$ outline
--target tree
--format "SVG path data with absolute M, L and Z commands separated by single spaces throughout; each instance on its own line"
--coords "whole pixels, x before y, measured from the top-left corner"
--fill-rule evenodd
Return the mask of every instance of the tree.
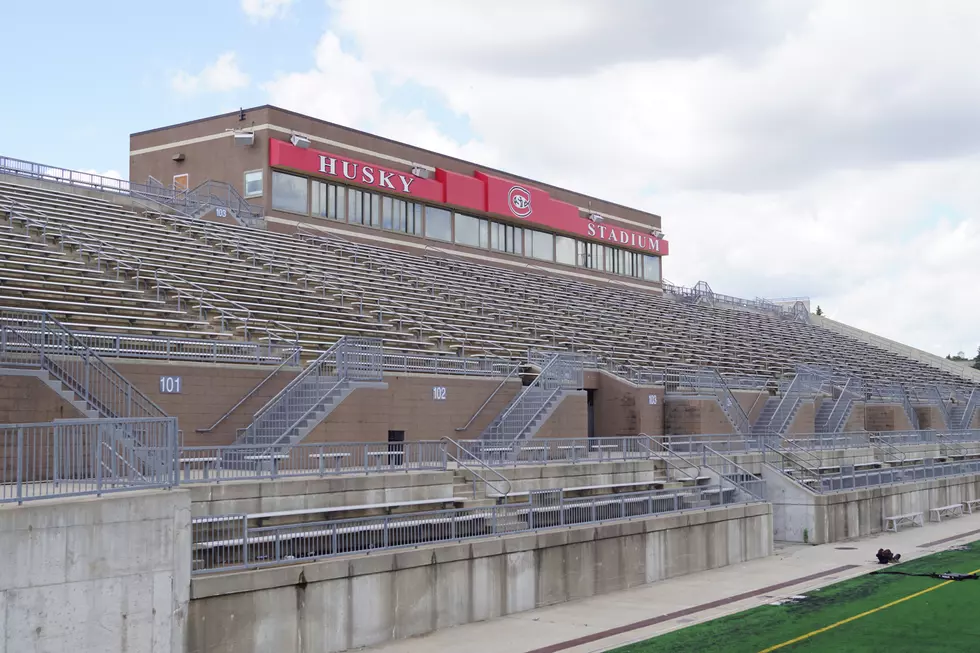
M 973 367 L 977 369 L 980 369 L 980 347 L 978 347 L 978 350 L 977 355 L 973 360 Z
M 815 314 L 818 316 L 823 316 L 824 312 L 823 314 L 822 308 L 818 305 L 816 308 L 816 310 Z

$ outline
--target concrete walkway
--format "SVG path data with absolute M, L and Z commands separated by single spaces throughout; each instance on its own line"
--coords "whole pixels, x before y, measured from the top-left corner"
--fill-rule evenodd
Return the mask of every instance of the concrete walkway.
M 416 638 L 394 641 L 365 650 L 389 653 L 560 653 L 596 653 L 655 636 L 666 632 L 792 596 L 865 573 L 878 567 L 873 554 L 880 548 L 889 548 L 907 560 L 980 539 L 980 512 L 895 533 L 888 533 L 858 540 L 818 546 L 778 545 L 775 555 L 765 559 L 685 576 L 623 591 L 524 612 L 489 621 L 447 629 Z

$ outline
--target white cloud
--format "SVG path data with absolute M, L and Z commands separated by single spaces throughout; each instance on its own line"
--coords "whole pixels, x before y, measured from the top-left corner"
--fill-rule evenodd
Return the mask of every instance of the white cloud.
M 320 40 L 313 69 L 280 77 L 266 86 L 271 101 L 297 110 L 661 214 L 673 250 L 663 269 L 672 281 L 689 284 L 706 278 L 717 291 L 752 297 L 809 294 L 832 317 L 940 353 L 976 350 L 980 309 L 968 292 L 980 282 L 980 135 L 980 81 L 974 63 L 980 56 L 980 6 L 970 0 L 946 0 L 940 13 L 923 4 L 886 2 L 746 0 L 734 12 L 723 3 L 623 0 L 612 13 L 602 0 L 500 0 L 490 4 L 416 0 L 410 13 L 382 0 L 333 0 L 333 29 Z M 390 101 L 390 90 L 406 82 L 425 88 L 467 121 L 473 140 L 459 142 L 422 107 Z
M 294 0 L 241 0 L 241 7 L 243 11 L 248 17 L 254 21 L 264 21 L 283 16 L 286 13 Z
M 179 71 L 171 78 L 171 86 L 177 92 L 184 95 L 190 95 L 202 92 L 226 92 L 248 86 L 250 79 L 239 67 L 235 52 L 224 52 L 212 63 L 207 65 L 197 74 L 191 74 L 185 71 Z

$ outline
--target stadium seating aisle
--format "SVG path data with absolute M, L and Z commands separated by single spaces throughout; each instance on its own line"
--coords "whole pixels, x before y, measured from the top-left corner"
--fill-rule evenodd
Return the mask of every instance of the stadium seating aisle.
M 876 382 L 909 382 L 966 387 L 971 383 L 931 367 L 816 326 L 753 311 L 715 307 L 637 289 L 592 283 L 529 269 L 516 269 L 444 255 L 420 255 L 325 235 L 294 235 L 134 211 L 106 198 L 1 181 L 0 190 L 0 300 L 4 305 L 47 309 L 77 330 L 129 331 L 195 337 L 225 336 L 298 338 L 305 350 L 323 349 L 345 335 L 381 336 L 386 347 L 402 351 L 439 350 L 474 355 L 523 357 L 529 348 L 584 351 L 614 363 L 658 367 L 681 363 L 710 366 L 726 374 L 774 376 L 793 372 L 801 362 L 833 366 L 836 373 Z M 96 270 L 76 255 L 75 229 L 102 246 L 101 258 L 131 257 L 124 277 Z M 32 218 L 34 226 L 25 235 L 23 215 Z M 39 240 L 42 223 L 48 247 Z M 63 242 L 65 253 L 51 246 Z M 210 308 L 202 319 L 200 305 Z M 175 300 L 180 288 L 181 311 Z

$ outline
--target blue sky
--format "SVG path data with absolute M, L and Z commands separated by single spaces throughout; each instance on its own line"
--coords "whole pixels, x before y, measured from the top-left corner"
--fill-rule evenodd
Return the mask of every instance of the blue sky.
M 310 67 L 312 48 L 329 23 L 330 13 L 325 3 L 307 1 L 290 8 L 286 15 L 274 21 L 253 21 L 244 14 L 237 0 L 173 0 L 161 3 L 103 0 L 88 3 L 60 0 L 52 2 L 4 2 L 0 37 L 5 53 L 22 53 L 24 63 L 5 63 L 0 72 L 0 88 L 15 92 L 0 104 L 0 121 L 9 127 L 0 137 L 0 154 L 70 168 L 127 171 L 128 135 L 133 132 L 267 102 L 266 93 L 257 85 L 278 73 Z M 195 72 L 228 50 L 236 53 L 240 68 L 248 73 L 253 82 L 245 88 L 221 93 L 174 94 L 170 79 L 180 70 Z

